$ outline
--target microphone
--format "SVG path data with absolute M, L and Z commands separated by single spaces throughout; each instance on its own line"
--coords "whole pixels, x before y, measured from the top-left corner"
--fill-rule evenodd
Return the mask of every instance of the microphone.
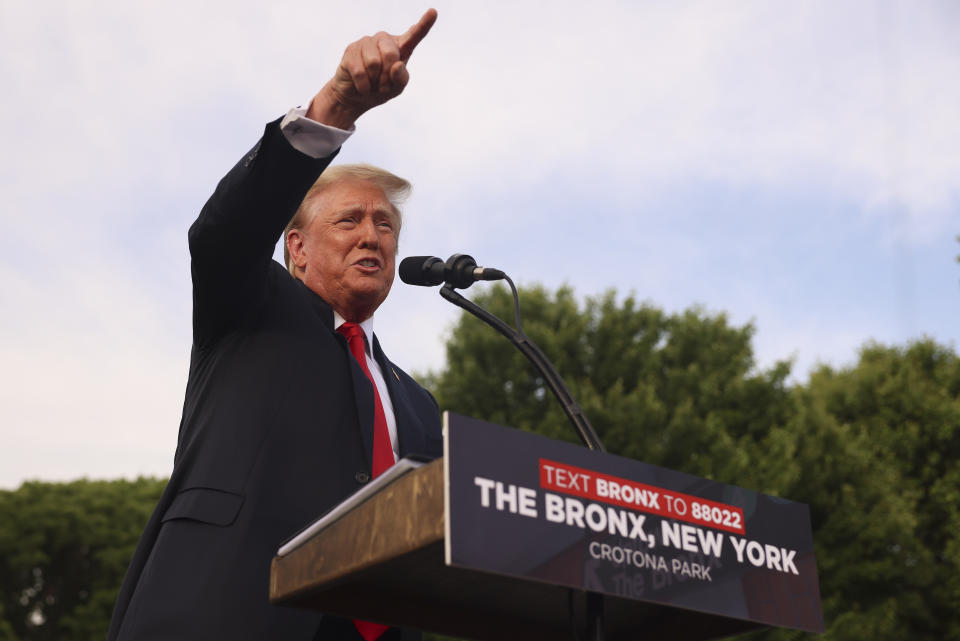
M 428 256 L 418 256 L 405 258 L 400 263 L 399 274 L 402 281 L 407 284 L 423 286 L 434 286 L 445 282 L 457 288 L 467 288 L 475 282 L 481 280 L 499 280 L 505 278 L 505 273 L 498 269 L 478 267 L 475 261 L 471 256 L 464 254 L 454 254 L 445 262 L 436 257 Z
M 440 258 L 429 256 L 412 256 L 402 260 L 399 267 L 399 276 L 404 283 L 412 285 L 427 286 L 435 286 L 444 282 L 445 265 Z

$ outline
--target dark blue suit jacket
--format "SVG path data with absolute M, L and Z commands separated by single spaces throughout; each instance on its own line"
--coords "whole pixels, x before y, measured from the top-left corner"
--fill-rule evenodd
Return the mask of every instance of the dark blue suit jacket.
M 334 330 L 331 308 L 271 258 L 277 239 L 312 183 L 333 157 L 312 160 L 289 146 L 275 122 L 268 125 L 260 142 L 220 183 L 189 232 L 194 290 L 194 342 L 173 475 L 143 534 L 123 583 L 107 640 L 311 640 L 317 632 L 322 615 L 268 604 L 269 563 L 282 541 L 357 489 L 369 478 L 373 428 L 373 393 L 371 384 L 350 354 L 344 338 Z M 388 384 L 396 418 L 400 452 L 438 456 L 443 452 L 439 413 L 435 400 L 408 375 L 391 363 L 375 341 L 374 350 Z M 353 633 L 349 625 L 332 626 L 328 616 L 320 636 L 346 638 Z

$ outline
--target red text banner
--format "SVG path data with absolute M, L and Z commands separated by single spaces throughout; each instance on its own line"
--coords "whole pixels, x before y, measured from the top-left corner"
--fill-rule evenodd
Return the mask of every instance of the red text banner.
M 540 487 L 563 493 L 708 527 L 745 535 L 743 510 L 738 507 L 637 482 L 542 458 L 539 460 Z

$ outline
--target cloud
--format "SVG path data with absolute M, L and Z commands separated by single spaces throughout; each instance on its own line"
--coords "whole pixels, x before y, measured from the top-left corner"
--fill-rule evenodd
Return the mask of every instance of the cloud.
M 721 180 L 738 185 L 814 182 L 877 211 L 894 206 L 923 221 L 924 236 L 942 231 L 958 194 L 960 123 L 955 117 L 960 88 L 949 80 L 960 73 L 960 59 L 950 35 L 958 17 L 948 3 L 930 3 L 923 12 L 897 3 L 800 4 L 774 8 L 762 2 L 727 4 L 700 2 L 681 5 L 602 3 L 589 10 L 575 3 L 527 3 L 506 9 L 498 3 L 440 6 L 441 18 L 410 64 L 414 80 L 401 102 L 366 116 L 350 151 L 425 175 L 429 188 L 454 199 L 494 186 L 508 191 L 533 185 L 558 172 L 633 190 L 668 189 L 687 179 Z M 70 187 L 126 173 L 148 157 L 160 181 L 183 185 L 194 173 L 184 168 L 184 154 L 221 169 L 250 142 L 237 132 L 256 131 L 260 119 L 306 99 L 322 83 L 348 39 L 370 30 L 369 16 L 400 30 L 419 12 L 410 5 L 375 4 L 365 12 L 300 3 L 140 4 L 108 1 L 91 7 L 15 5 L 5 23 L 8 134 L 19 151 L 13 176 L 42 174 L 54 154 L 70 170 L 47 180 Z
M 563 4 L 555 10 L 521 7 L 505 25 L 496 10 L 452 16 L 424 46 L 463 54 L 426 56 L 416 62 L 412 100 L 397 104 L 397 113 L 378 113 L 363 138 L 364 150 L 373 152 L 385 138 L 396 140 L 395 156 L 412 149 L 417 168 L 444 185 L 460 186 L 472 192 L 504 184 L 513 190 L 557 173 L 636 191 L 668 189 L 685 180 L 717 180 L 736 185 L 787 186 L 815 184 L 876 212 L 893 206 L 927 222 L 929 234 L 944 230 L 957 199 L 960 156 L 951 152 L 960 142 L 960 123 L 953 115 L 960 100 L 960 87 L 945 80 L 956 76 L 960 59 L 943 21 L 957 14 L 942 4 L 919 19 L 910 11 L 865 4 L 777 6 L 760 3 L 692 3 L 678 9 L 661 6 L 607 5 L 589 13 Z M 411 124 L 396 132 L 396 117 Z M 464 29 L 478 36 L 462 44 Z
M 758 351 L 764 363 L 799 350 L 798 363 L 845 356 L 870 335 L 899 338 L 890 309 L 909 299 L 916 317 L 948 339 L 958 307 L 931 270 L 951 270 L 960 173 L 960 52 L 954 44 L 960 10 L 951 2 L 700 3 L 441 2 L 439 22 L 411 60 L 411 85 L 396 103 L 366 115 L 340 157 L 392 167 L 415 182 L 400 250 L 406 255 L 468 251 L 524 281 L 571 282 L 584 295 L 614 286 L 675 310 L 696 302 L 731 311 L 738 323 L 756 318 Z M 189 277 L 184 233 L 216 182 L 255 141 L 264 121 L 309 98 L 329 75 L 348 41 L 376 29 L 403 30 L 423 11 L 416 3 L 370 2 L 358 7 L 304 2 L 104 2 L 5 3 L 0 10 L 0 131 L 8 151 L 0 159 L 0 277 L 1 429 L 0 486 L 31 475 L 55 478 L 167 473 L 172 456 L 189 348 Z M 399 287 L 378 318 L 378 332 L 393 359 L 414 370 L 442 364 L 441 334 L 457 313 L 433 291 Z M 917 295 L 878 305 L 862 292 L 875 292 L 876 275 L 903 263 L 916 266 L 900 275 L 900 289 Z M 826 271 L 839 296 L 827 297 L 815 287 Z M 842 302 L 865 310 L 830 323 Z M 793 302 L 782 291 L 803 292 Z
M 61 273 L 51 284 L 22 273 L 0 272 L 0 289 L 3 293 L 4 318 L 0 323 L 0 351 L 3 355 L 3 383 L 0 387 L 4 441 L 0 486 L 24 478 L 65 479 L 79 476 L 108 477 L 166 473 L 171 465 L 179 411 L 185 382 L 189 340 L 167 326 L 168 313 L 153 296 L 123 275 L 79 260 L 69 272 Z

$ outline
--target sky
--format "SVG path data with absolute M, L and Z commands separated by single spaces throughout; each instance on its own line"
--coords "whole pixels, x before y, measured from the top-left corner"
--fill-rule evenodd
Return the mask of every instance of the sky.
M 953 1 L 820 1 L 520 2 L 437 1 L 439 20 L 410 60 L 411 82 L 402 97 L 362 117 L 338 160 L 379 164 L 411 180 L 415 190 L 406 205 L 400 256 L 470 253 L 483 265 L 504 269 L 518 284 L 571 285 L 580 299 L 612 289 L 674 312 L 695 306 L 754 327 L 757 368 L 791 358 L 794 380 L 801 383 L 816 365 L 850 366 L 867 340 L 899 345 L 926 336 L 958 349 L 960 303 L 960 46 L 960 4 Z M 430 6 L 411 2 L 100 0 L 91 3 L 0 1 L 0 326 L 0 488 L 16 488 L 23 480 L 165 476 L 171 470 L 189 358 L 191 298 L 186 231 L 218 181 L 257 140 L 265 123 L 308 100 L 332 74 L 347 43 L 377 31 L 402 32 Z M 376 330 L 391 360 L 416 373 L 444 367 L 444 341 L 460 313 L 431 290 L 397 283 L 376 317 Z

